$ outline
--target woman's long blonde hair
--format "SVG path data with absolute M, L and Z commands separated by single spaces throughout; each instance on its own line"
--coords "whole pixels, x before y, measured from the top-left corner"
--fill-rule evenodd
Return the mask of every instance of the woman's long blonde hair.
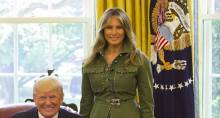
M 127 45 L 131 50 L 131 52 L 126 56 L 130 57 L 126 60 L 127 63 L 130 62 L 133 64 L 135 64 L 134 59 L 136 56 L 138 52 L 138 49 L 136 48 L 135 39 L 136 41 L 135 36 L 132 29 L 129 18 L 128 17 L 125 12 L 121 9 L 117 8 L 110 8 L 105 11 L 99 22 L 99 24 L 97 30 L 96 41 L 93 47 L 93 49 L 91 55 L 85 60 L 84 65 L 85 66 L 90 65 L 88 64 L 92 63 L 96 56 L 103 48 L 107 47 L 107 43 L 105 38 L 104 35 L 104 28 L 109 24 L 107 24 L 109 20 L 110 20 L 112 16 L 116 16 L 119 20 L 120 21 L 125 32 L 125 39 L 123 40 L 123 44 L 126 43 L 127 43 Z

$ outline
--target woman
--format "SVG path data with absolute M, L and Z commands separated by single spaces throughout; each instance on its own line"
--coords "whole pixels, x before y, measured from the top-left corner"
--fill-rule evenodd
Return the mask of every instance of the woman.
M 83 75 L 82 82 L 82 95 L 80 107 L 80 114 L 88 118 L 154 118 L 153 112 L 154 110 L 154 105 L 152 91 L 152 75 L 150 63 L 146 57 L 136 48 L 135 43 L 135 39 L 130 23 L 129 18 L 123 10 L 117 8 L 113 8 L 105 11 L 100 21 L 96 42 L 93 48 L 92 54 L 84 62 L 82 71 Z M 135 101 L 136 92 L 137 88 L 139 95 L 139 106 Z

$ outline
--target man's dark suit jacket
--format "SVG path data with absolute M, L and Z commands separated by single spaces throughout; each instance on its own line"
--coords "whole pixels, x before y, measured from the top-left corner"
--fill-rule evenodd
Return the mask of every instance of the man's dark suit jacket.
M 19 112 L 12 116 L 11 118 L 39 118 L 38 113 L 38 111 L 36 107 L 34 108 L 33 108 L 29 110 L 21 112 Z M 82 118 L 81 116 L 75 113 L 72 113 L 66 110 L 61 108 L 58 115 L 58 118 Z

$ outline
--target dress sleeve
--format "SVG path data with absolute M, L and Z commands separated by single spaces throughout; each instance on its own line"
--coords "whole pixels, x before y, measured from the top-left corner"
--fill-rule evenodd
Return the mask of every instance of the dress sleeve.
M 154 108 L 153 91 L 153 81 L 152 70 L 151 65 L 149 61 L 146 57 L 147 56 L 142 55 L 141 56 L 143 63 L 139 66 L 137 75 L 138 85 L 138 89 L 139 97 L 140 107 L 142 118 L 154 118 Z
M 89 78 L 87 72 L 86 74 L 84 67 L 82 70 L 82 81 L 81 90 L 82 95 L 80 103 L 80 114 L 85 118 L 89 118 L 90 113 L 93 105 L 94 97 L 91 87 Z

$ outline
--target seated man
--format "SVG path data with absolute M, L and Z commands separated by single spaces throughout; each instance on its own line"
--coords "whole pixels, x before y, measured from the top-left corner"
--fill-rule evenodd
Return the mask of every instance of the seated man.
M 64 97 L 63 88 L 61 84 L 56 76 L 50 75 L 51 76 L 46 76 L 41 78 L 35 82 L 33 89 L 33 97 L 36 107 L 32 109 L 22 112 L 17 113 L 11 118 L 80 118 L 82 117 L 76 114 L 61 108 L 60 107 L 63 101 Z

